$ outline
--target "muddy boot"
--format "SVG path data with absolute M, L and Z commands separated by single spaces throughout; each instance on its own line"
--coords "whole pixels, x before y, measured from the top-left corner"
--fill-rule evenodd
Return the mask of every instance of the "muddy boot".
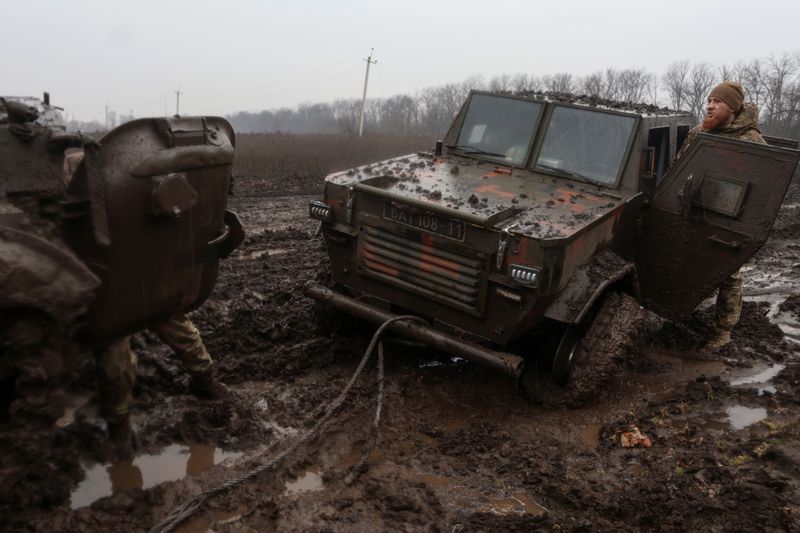
M 715 353 L 717 352 L 726 346 L 731 342 L 731 333 L 727 330 L 717 330 L 702 348 L 702 351 L 710 353 Z
M 229 390 L 217 379 L 214 366 L 211 366 L 201 373 L 193 374 L 190 379 L 189 388 L 190 392 L 196 396 L 202 398 L 215 400 L 224 398 L 229 395 Z
M 115 455 L 118 460 L 124 460 L 130 458 L 133 453 L 133 431 L 131 427 L 129 415 L 125 415 L 124 417 L 107 422 L 109 438 Z

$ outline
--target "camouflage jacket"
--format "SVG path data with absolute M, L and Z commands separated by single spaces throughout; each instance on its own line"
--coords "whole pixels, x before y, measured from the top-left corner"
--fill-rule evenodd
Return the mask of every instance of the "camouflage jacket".
M 686 152 L 699 133 L 706 133 L 715 134 L 742 140 L 764 144 L 766 143 L 758 126 L 758 108 L 752 103 L 746 103 L 730 125 L 717 128 L 713 130 L 704 130 L 701 124 L 695 127 L 689 132 L 682 146 L 676 155 L 675 162 Z

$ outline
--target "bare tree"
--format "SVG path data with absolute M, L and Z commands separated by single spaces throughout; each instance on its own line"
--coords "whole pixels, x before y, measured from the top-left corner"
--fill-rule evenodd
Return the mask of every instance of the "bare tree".
M 417 128 L 420 112 L 417 100 L 408 95 L 396 95 L 382 101 L 379 118 L 381 131 L 393 133 L 410 133 Z
M 616 91 L 616 99 L 631 102 L 642 102 L 651 76 L 643 69 L 626 69 L 621 71 L 617 74 Z
M 512 90 L 512 79 L 510 75 L 506 74 L 501 74 L 493 77 L 489 82 L 489 90 L 492 91 L 503 92 Z
M 574 91 L 573 75 L 569 73 L 557 73 L 555 74 L 549 74 L 542 77 L 543 86 L 546 91 L 566 93 Z
M 771 56 L 766 63 L 765 89 L 764 100 L 765 124 L 776 132 L 783 133 L 790 128 L 791 113 L 787 111 L 792 107 L 787 105 L 786 97 L 792 90 L 792 82 L 797 82 L 798 66 L 797 57 L 788 54 L 784 54 L 779 57 Z
M 708 94 L 716 82 L 716 78 L 714 74 L 713 67 L 707 63 L 697 63 L 692 67 L 689 79 L 687 102 L 690 110 L 698 120 L 703 116 L 706 105 Z
M 510 84 L 514 92 L 528 92 L 538 90 L 538 79 L 534 76 L 523 73 L 518 73 L 511 78 Z
M 689 90 L 689 77 L 690 65 L 688 59 L 671 63 L 662 78 L 667 95 L 669 99 L 669 105 L 674 109 L 682 109 L 687 103 L 687 97 Z
M 605 87 L 603 72 L 599 71 L 590 74 L 581 79 L 578 85 L 580 91 L 590 96 L 601 97 L 605 94 Z
M 742 85 L 746 93 L 746 97 L 760 108 L 763 104 L 763 100 L 765 84 L 764 62 L 760 59 L 754 59 L 748 62 L 739 64 L 738 79 Z
M 646 96 L 646 102 L 653 105 L 659 105 L 659 80 L 657 75 L 652 73 L 648 73 L 648 78 L 646 82 L 645 92 Z

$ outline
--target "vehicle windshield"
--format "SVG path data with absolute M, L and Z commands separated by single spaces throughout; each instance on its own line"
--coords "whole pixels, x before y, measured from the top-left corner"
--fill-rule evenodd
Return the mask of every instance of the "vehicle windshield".
M 523 165 L 526 160 L 532 139 L 537 127 L 543 105 L 540 103 L 473 93 L 456 145 L 448 147 L 457 150 L 466 155 L 475 155 L 505 162 L 512 165 Z
M 620 173 L 635 121 L 635 117 L 630 117 L 571 107 L 559 106 L 554 108 L 536 164 L 539 168 L 562 173 L 577 178 L 607 186 L 614 186 Z

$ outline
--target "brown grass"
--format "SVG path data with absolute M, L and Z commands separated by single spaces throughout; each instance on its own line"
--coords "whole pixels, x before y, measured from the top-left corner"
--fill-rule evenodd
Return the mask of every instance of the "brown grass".
M 373 135 L 361 139 L 338 135 L 307 135 L 272 133 L 268 134 L 239 134 L 236 138 L 236 156 L 234 166 L 234 175 L 238 177 L 254 177 L 270 179 L 311 178 L 321 178 L 329 173 L 377 161 L 423 150 L 431 150 L 436 142 L 432 137 L 420 136 Z

